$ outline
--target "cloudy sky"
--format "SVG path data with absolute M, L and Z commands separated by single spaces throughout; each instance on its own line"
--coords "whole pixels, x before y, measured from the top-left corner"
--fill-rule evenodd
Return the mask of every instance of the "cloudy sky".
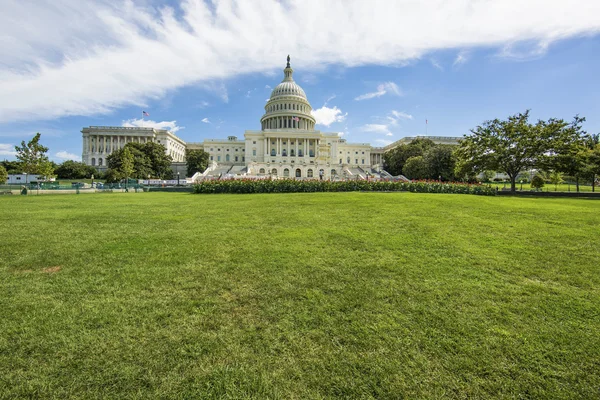
M 206 138 L 243 137 L 244 129 L 260 129 L 259 120 L 272 87 L 281 82 L 287 54 L 291 55 L 295 80 L 305 89 L 321 130 L 343 133 L 348 140 L 382 145 L 405 136 L 420 135 L 461 136 L 482 121 L 531 109 L 535 118 L 559 117 L 569 119 L 578 114 L 587 117 L 586 130 L 600 133 L 600 1 L 594 0 L 300 0 L 210 0 L 157 1 L 151 0 L 0 0 L 0 158 L 14 159 L 14 146 L 39 131 L 54 160 L 79 159 L 81 151 L 81 128 L 89 125 L 154 126 L 169 129 L 187 141 L 201 141 Z M 142 121 L 142 110 L 151 114 Z

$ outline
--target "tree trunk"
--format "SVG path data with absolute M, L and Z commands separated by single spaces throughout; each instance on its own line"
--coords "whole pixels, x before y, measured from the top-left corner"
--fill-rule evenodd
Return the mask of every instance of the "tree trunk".
M 508 176 L 510 177 L 511 185 L 511 193 L 514 194 L 516 193 L 516 178 L 518 174 L 514 176 Z
M 592 175 L 592 192 L 595 192 L 595 182 L 596 178 L 594 177 L 597 175 L 593 174 Z
M 576 192 L 579 192 L 580 191 L 579 184 L 579 176 L 577 176 L 576 179 Z

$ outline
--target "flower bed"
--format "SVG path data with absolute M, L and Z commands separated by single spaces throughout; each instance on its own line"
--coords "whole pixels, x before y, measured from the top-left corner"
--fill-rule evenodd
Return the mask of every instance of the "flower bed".
M 235 180 L 210 180 L 199 182 L 193 186 L 193 192 L 197 194 L 206 193 L 283 193 L 306 192 L 339 192 L 362 191 L 387 192 L 443 193 L 489 195 L 496 195 L 496 190 L 488 186 L 478 184 L 446 183 L 431 181 L 399 182 L 383 181 L 329 181 L 281 179 L 276 180 L 258 179 L 247 179 Z

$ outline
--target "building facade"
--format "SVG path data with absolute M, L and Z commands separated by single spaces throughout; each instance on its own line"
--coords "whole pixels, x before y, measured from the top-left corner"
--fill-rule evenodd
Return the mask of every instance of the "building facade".
M 106 157 L 113 152 L 122 148 L 128 143 L 142 143 L 155 142 L 164 145 L 166 149 L 166 153 L 170 155 L 174 162 L 185 162 L 185 155 L 186 143 L 181 139 L 169 131 L 160 129 L 141 127 L 122 127 L 100 126 L 91 126 L 82 129 L 82 141 L 83 145 L 82 160 L 85 164 L 90 165 L 102 170 L 107 168 Z
M 185 142 L 169 131 L 150 128 L 137 128 L 92 126 L 82 129 L 83 139 L 83 162 L 101 169 L 106 167 L 106 156 L 130 142 L 146 143 L 150 141 L 165 145 L 167 154 L 172 155 L 175 169 L 185 161 L 185 149 L 202 149 L 209 154 L 210 165 L 203 175 L 212 176 L 234 175 L 303 178 L 343 178 L 390 177 L 383 169 L 383 153 L 399 145 L 407 143 L 416 138 L 404 138 L 385 147 L 373 147 L 367 143 L 349 143 L 336 132 L 323 132 L 316 129 L 316 121 L 312 114 L 312 107 L 304 91 L 293 79 L 293 70 L 288 56 L 282 82 L 273 89 L 270 97 L 264 107 L 264 113 L 260 119 L 260 130 L 246 130 L 243 139 L 233 136 L 223 139 L 207 139 L 202 142 Z M 456 143 L 458 138 L 435 137 L 433 141 Z

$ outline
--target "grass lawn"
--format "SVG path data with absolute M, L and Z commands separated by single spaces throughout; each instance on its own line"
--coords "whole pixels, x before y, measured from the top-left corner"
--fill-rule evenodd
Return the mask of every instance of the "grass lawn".
M 574 184 L 570 185 L 565 183 L 557 185 L 546 183 L 544 187 L 540 189 L 545 192 L 552 192 L 556 191 L 561 192 L 576 192 L 576 185 Z M 502 183 L 495 182 L 491 183 L 485 183 L 485 185 L 490 185 L 501 191 L 504 187 L 510 189 L 510 183 Z M 517 182 L 516 189 L 521 191 L 521 186 L 523 191 L 528 191 L 532 190 L 530 183 L 525 183 L 521 184 Z M 580 192 L 592 192 L 592 186 L 580 184 Z M 600 192 L 600 188 L 597 187 L 595 191 Z
M 114 398 L 270 398 L 274 399 L 367 398 L 387 399 L 408 398 L 598 398 L 600 391 L 600 201 L 580 199 L 552 199 L 399 193 L 336 193 L 244 195 L 195 195 L 183 193 L 141 193 L 88 195 L 6 196 L 0 199 L 0 398 L 87 399 Z

